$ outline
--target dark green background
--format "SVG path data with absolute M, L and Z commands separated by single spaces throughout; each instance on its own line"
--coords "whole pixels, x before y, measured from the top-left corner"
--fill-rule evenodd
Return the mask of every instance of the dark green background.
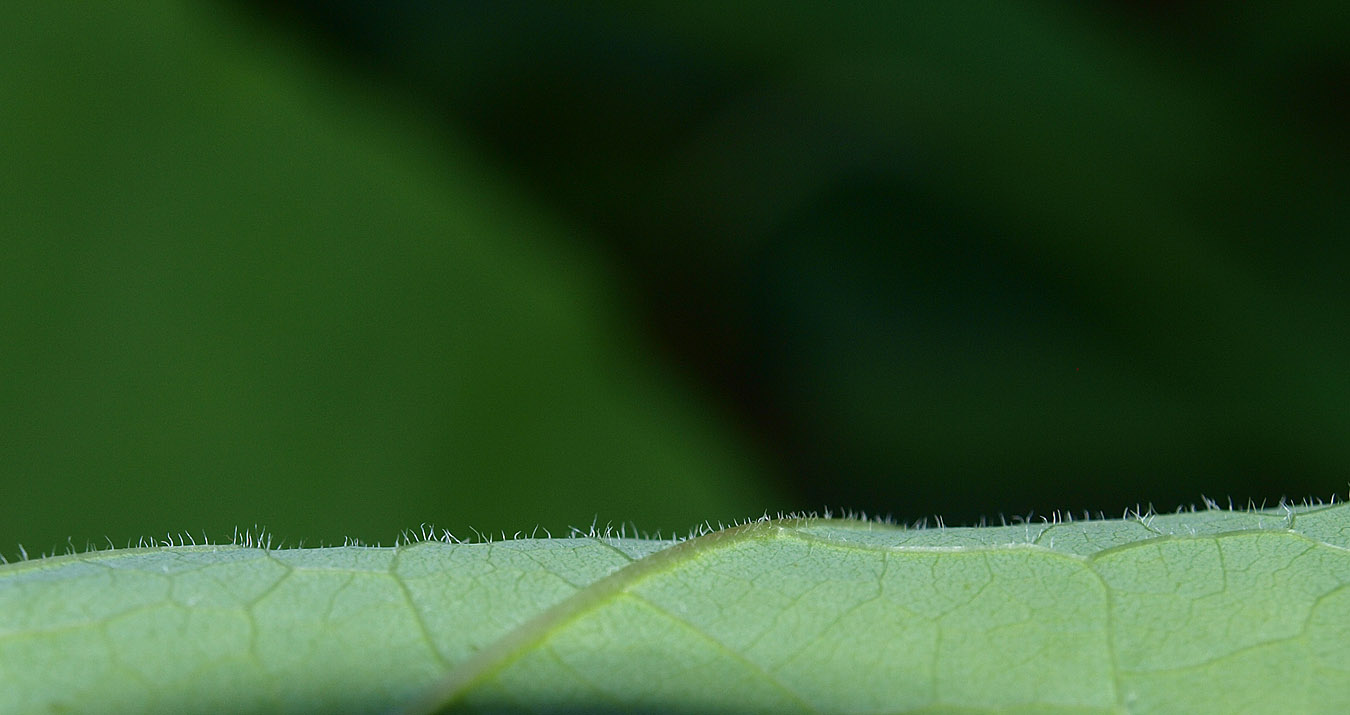
M 1116 512 L 1140 502 L 1168 510 L 1206 496 L 1242 502 L 1343 494 L 1350 479 L 1349 126 L 1350 12 L 1344 2 L 770 3 L 316 3 L 5 4 L 0 35 L 0 554 L 187 532 L 217 538 L 259 524 L 290 544 L 391 539 L 425 521 L 461 534 L 627 522 L 664 533 L 781 509 L 857 508 L 910 520 L 936 513 L 956 522 L 1062 509 Z

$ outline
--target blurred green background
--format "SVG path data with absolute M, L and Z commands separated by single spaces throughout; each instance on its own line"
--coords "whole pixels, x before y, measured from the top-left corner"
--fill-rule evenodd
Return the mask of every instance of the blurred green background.
M 385 542 L 425 522 L 463 534 L 616 523 L 664 533 L 786 509 L 854 508 L 910 520 L 938 513 L 954 524 L 1003 515 L 1195 504 L 1202 495 L 1243 503 L 1344 493 L 1350 478 L 1350 110 L 1350 6 L 1343 2 L 666 3 L 235 2 L 5 3 L 0 25 L 0 552 L 9 557 L 188 531 L 216 539 L 258 524 L 288 543 Z

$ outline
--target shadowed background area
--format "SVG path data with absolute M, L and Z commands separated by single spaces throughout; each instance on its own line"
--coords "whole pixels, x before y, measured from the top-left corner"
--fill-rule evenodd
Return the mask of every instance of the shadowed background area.
M 257 523 L 288 543 L 385 542 L 425 521 L 464 534 L 630 522 L 643 531 L 683 532 L 696 523 L 825 506 L 959 523 L 1016 514 L 1191 505 L 1204 495 L 1241 504 L 1344 493 L 1350 477 L 1349 233 L 1350 11 L 1344 2 L 1295 2 L 687 3 L 640 9 L 625 3 L 237 2 L 105 6 L 21 2 L 0 12 L 0 484 L 0 553 L 38 552 L 187 531 L 216 539 Z

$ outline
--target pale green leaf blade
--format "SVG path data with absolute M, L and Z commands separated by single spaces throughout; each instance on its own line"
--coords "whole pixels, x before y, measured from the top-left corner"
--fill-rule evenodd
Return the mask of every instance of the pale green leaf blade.
M 1025 524 L 993 528 L 901 529 L 877 523 L 810 519 L 755 522 L 677 543 L 600 537 L 272 551 L 244 546 L 195 546 L 111 551 L 38 559 L 0 568 L 0 712 L 340 712 L 586 709 L 838 713 L 999 712 L 1141 713 L 1350 712 L 1350 508 L 1338 505 L 1246 512 L 1215 510 L 1108 521 Z

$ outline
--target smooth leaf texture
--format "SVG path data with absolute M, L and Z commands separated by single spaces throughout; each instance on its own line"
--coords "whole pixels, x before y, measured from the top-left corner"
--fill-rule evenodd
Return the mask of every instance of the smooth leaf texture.
M 1 556 L 14 559 L 16 542 L 48 553 L 71 537 L 76 545 L 187 530 L 226 538 L 234 526 L 255 524 L 310 540 L 388 542 L 405 526 L 435 520 L 509 532 L 538 525 L 557 530 L 579 521 L 632 520 L 667 532 L 705 519 L 728 520 L 793 503 L 775 493 L 763 464 L 706 393 L 680 376 L 642 340 L 643 328 L 585 231 L 536 205 L 470 137 L 438 124 L 428 112 L 339 70 L 227 4 L 162 0 L 118 5 L 51 2 L 5 3 L 0 10 L 0 423 Z
M 0 568 L 0 712 L 326 712 L 538 710 L 607 708 L 806 713 L 1017 712 L 1112 713 L 1348 712 L 1350 704 L 1350 507 L 1335 505 L 1248 512 L 1213 510 L 1123 520 L 1025 524 L 992 528 L 903 529 L 871 522 L 811 519 L 758 521 L 679 542 L 601 537 L 514 540 L 469 544 L 428 541 L 393 547 L 268 550 L 246 546 L 194 546 L 120 550 L 52 557 Z

